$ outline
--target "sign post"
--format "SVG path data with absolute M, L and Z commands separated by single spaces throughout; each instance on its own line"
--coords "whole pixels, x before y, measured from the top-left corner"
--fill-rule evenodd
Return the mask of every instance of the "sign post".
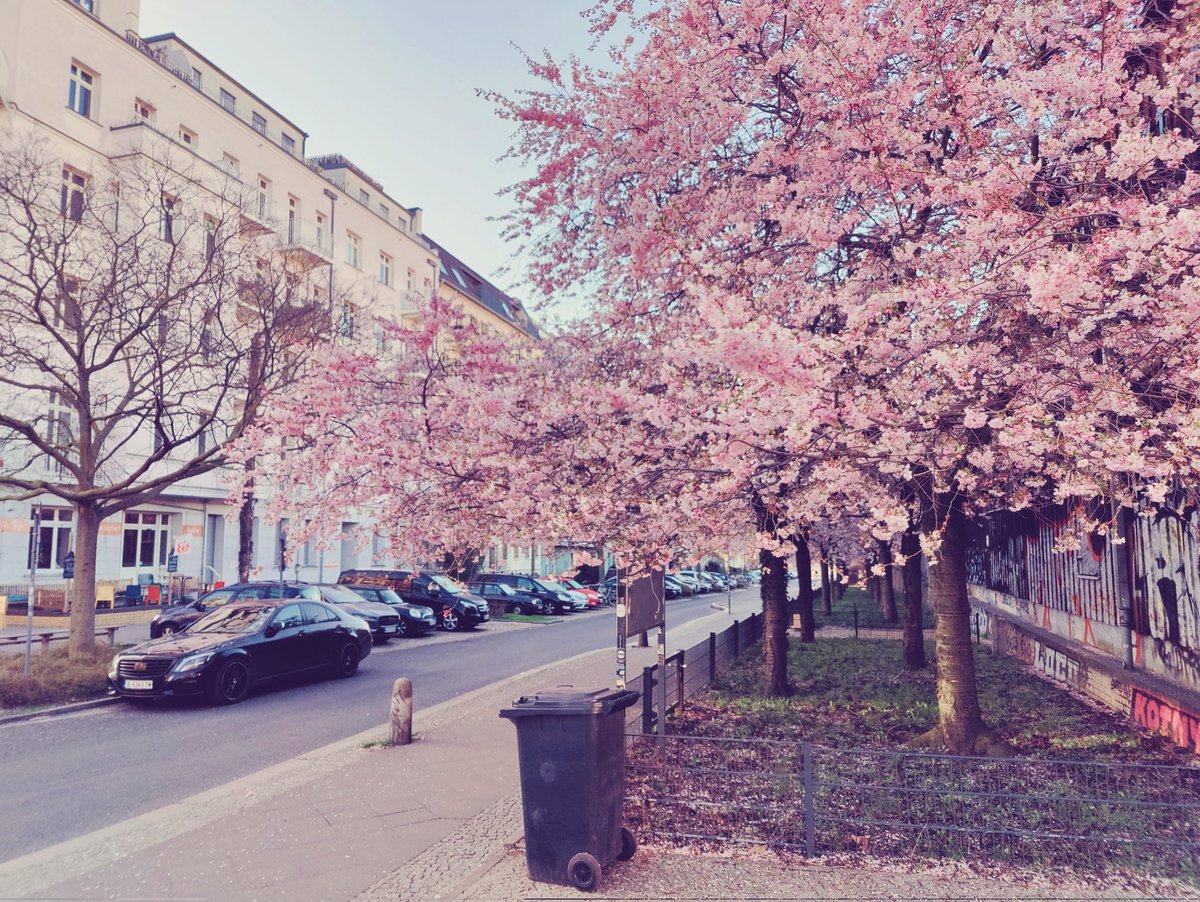
M 63 608 L 64 612 L 69 611 L 70 605 L 74 603 L 73 586 L 75 563 L 75 555 L 73 551 L 69 551 L 63 561 L 63 576 L 64 580 L 67 584 L 64 599 Z
M 33 626 L 33 614 L 36 595 L 36 572 L 40 557 L 41 521 L 40 509 L 35 506 L 32 510 L 29 565 L 30 581 L 26 609 L 27 613 L 26 620 L 27 631 L 25 647 L 24 674 L 27 678 L 31 671 L 32 634 Z
M 643 686 L 644 694 L 656 690 L 654 696 L 657 701 L 658 717 L 657 734 L 660 754 L 665 751 L 666 685 L 665 663 L 666 659 L 665 606 L 664 571 L 653 570 L 631 581 L 627 577 L 627 571 L 617 568 L 618 653 L 618 673 L 619 687 L 623 687 L 626 668 L 626 648 L 628 635 L 648 632 L 651 628 L 658 627 L 656 687 Z

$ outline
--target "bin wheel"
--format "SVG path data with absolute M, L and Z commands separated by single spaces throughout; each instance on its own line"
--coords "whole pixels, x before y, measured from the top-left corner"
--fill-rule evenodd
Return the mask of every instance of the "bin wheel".
M 572 885 L 583 891 L 593 891 L 597 886 L 601 876 L 602 868 L 596 858 L 587 852 L 580 852 L 572 857 L 568 865 L 568 876 Z
M 627 861 L 631 859 L 635 856 L 638 849 L 638 844 L 636 838 L 629 829 L 622 827 L 621 832 L 621 847 L 616 859 L 622 861 Z

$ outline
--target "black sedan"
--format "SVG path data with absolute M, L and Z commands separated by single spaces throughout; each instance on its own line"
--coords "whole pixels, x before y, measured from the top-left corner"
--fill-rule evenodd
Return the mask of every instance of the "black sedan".
M 363 585 L 351 583 L 338 584 L 368 601 L 386 604 L 399 616 L 398 635 L 402 637 L 414 636 L 436 628 L 436 619 L 431 607 L 407 603 L 392 589 L 384 587 Z
M 367 623 L 376 644 L 381 644 L 400 634 L 400 617 L 397 611 L 385 604 L 367 600 L 343 586 L 332 584 L 317 584 L 321 599 L 327 603 L 338 607 L 343 611 L 361 619 Z
M 343 678 L 356 674 L 360 660 L 370 653 L 372 642 L 370 631 L 363 620 L 322 602 L 302 600 L 264 600 L 230 604 L 209 612 L 183 633 L 152 640 L 119 653 L 113 659 L 108 677 L 117 694 L 129 698 L 204 696 L 217 705 L 242 702 L 253 685 L 309 672 L 326 671 Z

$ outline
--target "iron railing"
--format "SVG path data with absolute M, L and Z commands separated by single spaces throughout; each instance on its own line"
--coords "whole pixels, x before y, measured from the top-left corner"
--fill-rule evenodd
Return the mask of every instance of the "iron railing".
M 638 833 L 677 843 L 760 845 L 815 855 L 851 851 L 891 857 L 913 856 L 975 860 L 1039 867 L 1063 867 L 1095 874 L 1117 867 L 1200 884 L 1200 768 L 1015 758 L 1005 759 L 823 747 L 804 742 L 667 735 L 662 742 L 631 733 L 627 770 L 626 820 Z

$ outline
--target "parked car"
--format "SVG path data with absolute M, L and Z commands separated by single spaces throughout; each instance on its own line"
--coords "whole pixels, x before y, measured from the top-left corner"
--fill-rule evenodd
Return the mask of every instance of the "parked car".
M 567 586 L 561 581 L 553 578 L 542 577 L 537 580 L 547 585 L 552 589 L 565 593 L 572 599 L 572 605 L 574 610 L 586 610 L 591 607 L 600 605 L 598 600 L 594 606 L 591 602 L 591 600 L 584 592 L 572 589 Z
M 350 613 L 366 622 L 376 644 L 381 644 L 399 635 L 399 614 L 389 606 L 378 602 L 367 601 L 348 588 L 334 584 L 315 584 L 323 601 L 343 608 Z
M 448 631 L 472 629 L 490 619 L 488 606 L 484 599 L 469 592 L 465 586 L 447 576 L 429 571 L 389 570 L 347 570 L 339 575 L 338 584 L 368 585 L 391 588 L 406 602 L 432 608 L 439 627 Z
M 689 570 L 684 570 L 675 575 L 679 578 L 689 581 L 693 587 L 695 592 L 701 593 L 712 591 L 712 587 L 708 581 L 704 579 L 702 575 L 699 571 Z
M 378 602 L 390 606 L 399 618 L 397 634 L 401 637 L 411 637 L 435 628 L 437 622 L 432 608 L 405 602 L 394 590 L 384 587 L 348 583 L 341 585 L 367 601 Z
M 498 583 L 506 585 L 518 591 L 541 599 L 548 614 L 560 614 L 566 611 L 575 610 L 577 606 L 586 607 L 586 600 L 579 606 L 579 601 L 564 590 L 554 588 L 540 580 L 526 575 L 499 573 L 488 573 L 477 576 L 478 583 Z
M 150 638 L 154 639 L 183 631 L 206 614 L 210 610 L 233 603 L 268 598 L 302 598 L 310 600 L 319 600 L 321 596 L 317 588 L 305 583 L 292 581 L 279 581 L 238 583 L 209 591 L 191 603 L 172 606 L 162 609 L 150 623 Z
M 683 584 L 669 575 L 664 575 L 664 592 L 667 600 L 672 600 L 692 593 L 687 590 Z
M 223 605 L 207 613 L 182 634 L 172 634 L 138 645 L 114 655 L 107 678 L 117 694 L 129 698 L 154 698 L 184 696 L 206 696 L 215 704 L 233 704 L 243 700 L 253 686 L 294 675 L 324 670 L 344 678 L 356 674 L 361 660 L 369 655 L 373 640 L 364 620 L 323 602 L 297 599 L 262 599 Z
M 502 606 L 505 613 L 511 613 L 529 615 L 544 613 L 545 605 L 542 599 L 527 593 L 519 592 L 508 585 L 502 583 L 480 582 L 469 582 L 468 587 L 473 593 L 482 597 L 489 602 Z
M 664 583 L 675 587 L 680 596 L 692 596 L 696 591 L 695 586 L 693 582 L 676 574 L 666 574 L 664 577 Z
M 596 608 L 602 604 L 602 598 L 600 592 L 594 587 L 585 586 L 572 578 L 562 577 L 552 577 L 553 580 L 568 589 L 582 594 L 588 599 L 588 609 Z

